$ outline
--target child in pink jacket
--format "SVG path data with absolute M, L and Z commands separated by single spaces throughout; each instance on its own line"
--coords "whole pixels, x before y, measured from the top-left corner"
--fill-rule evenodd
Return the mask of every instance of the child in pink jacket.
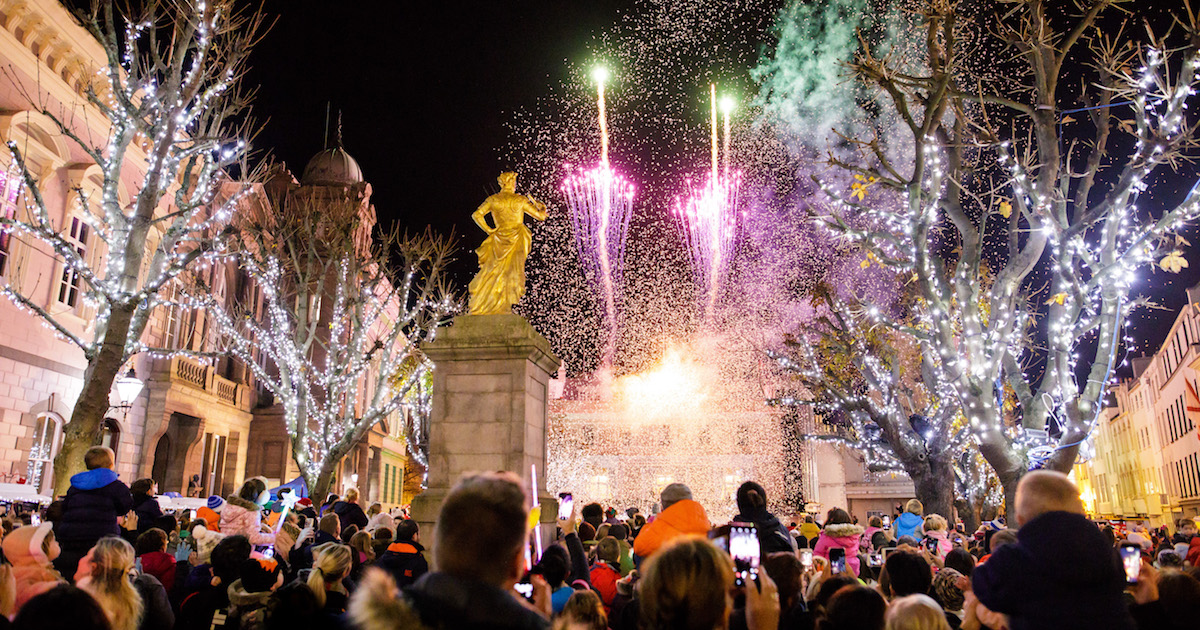
M 16 584 L 16 607 L 17 611 L 28 600 L 65 582 L 62 577 L 53 567 L 51 561 L 60 554 L 60 548 L 53 533 L 52 524 L 47 522 L 36 526 L 25 526 L 17 528 L 4 538 L 2 547 L 6 558 L 11 564 Z

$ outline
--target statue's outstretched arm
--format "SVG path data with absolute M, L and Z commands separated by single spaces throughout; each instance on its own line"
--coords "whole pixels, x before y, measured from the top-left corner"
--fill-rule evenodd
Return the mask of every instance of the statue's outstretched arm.
M 485 202 L 471 215 L 473 220 L 485 233 L 490 234 L 494 232 L 495 228 L 488 224 L 485 218 L 490 211 L 489 208 L 489 204 Z
M 524 210 L 528 215 L 539 221 L 544 221 L 548 216 L 548 212 L 545 204 L 531 197 L 527 197 L 527 203 Z

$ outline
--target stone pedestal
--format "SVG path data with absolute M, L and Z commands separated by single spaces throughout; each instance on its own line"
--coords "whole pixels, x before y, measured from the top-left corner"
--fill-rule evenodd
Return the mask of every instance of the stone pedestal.
M 435 544 L 435 523 L 443 498 L 464 473 L 508 470 L 523 478 L 528 492 L 532 468 L 536 468 L 539 500 L 542 504 L 542 544 L 552 542 L 558 503 L 545 492 L 545 469 L 549 379 L 560 363 L 547 342 L 523 317 L 510 315 L 459 316 L 450 327 L 439 330 L 436 341 L 422 348 L 434 364 L 429 442 L 428 489 L 412 501 L 411 515 L 420 524 L 422 544 L 431 549 Z

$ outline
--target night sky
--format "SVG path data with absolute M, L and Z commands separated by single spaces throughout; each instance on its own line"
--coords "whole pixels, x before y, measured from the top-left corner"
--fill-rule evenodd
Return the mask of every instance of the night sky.
M 254 114 L 266 124 L 254 145 L 286 163 L 298 178 L 307 160 L 322 148 L 327 102 L 332 110 L 328 139 L 332 144 L 337 115 L 341 111 L 344 148 L 357 159 L 372 187 L 380 222 L 418 230 L 429 224 L 442 233 L 454 229 L 462 239 L 454 277 L 464 287 L 475 267 L 472 249 L 481 236 L 468 217 L 486 195 L 496 191 L 495 177 L 510 165 L 502 157 L 516 111 L 529 108 L 567 78 L 571 63 L 589 63 L 596 37 L 613 28 L 635 3 L 627 0 L 418 3 L 359 0 L 337 3 L 308 0 L 267 0 L 265 10 L 279 20 L 252 55 L 249 84 L 260 86 Z M 1194 246 L 1188 251 L 1193 267 L 1180 275 L 1144 271 L 1144 285 L 1168 310 L 1138 312 L 1132 319 L 1133 331 L 1142 351 L 1156 349 L 1184 301 L 1184 289 L 1200 280 L 1200 259 Z M 1167 196 L 1182 195 L 1195 180 L 1192 175 L 1161 182 Z M 1191 229 L 1188 237 L 1200 246 L 1200 231 Z

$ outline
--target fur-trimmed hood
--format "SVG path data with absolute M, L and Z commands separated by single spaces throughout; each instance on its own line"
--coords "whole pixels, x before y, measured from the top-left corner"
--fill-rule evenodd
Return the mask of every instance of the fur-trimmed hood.
M 226 500 L 227 504 L 237 506 L 249 511 L 259 512 L 263 508 L 257 504 L 235 495 L 230 495 Z
M 841 523 L 837 524 L 827 525 L 824 529 L 824 533 L 828 536 L 834 538 L 843 538 L 858 535 L 864 533 L 864 527 L 850 523 Z

